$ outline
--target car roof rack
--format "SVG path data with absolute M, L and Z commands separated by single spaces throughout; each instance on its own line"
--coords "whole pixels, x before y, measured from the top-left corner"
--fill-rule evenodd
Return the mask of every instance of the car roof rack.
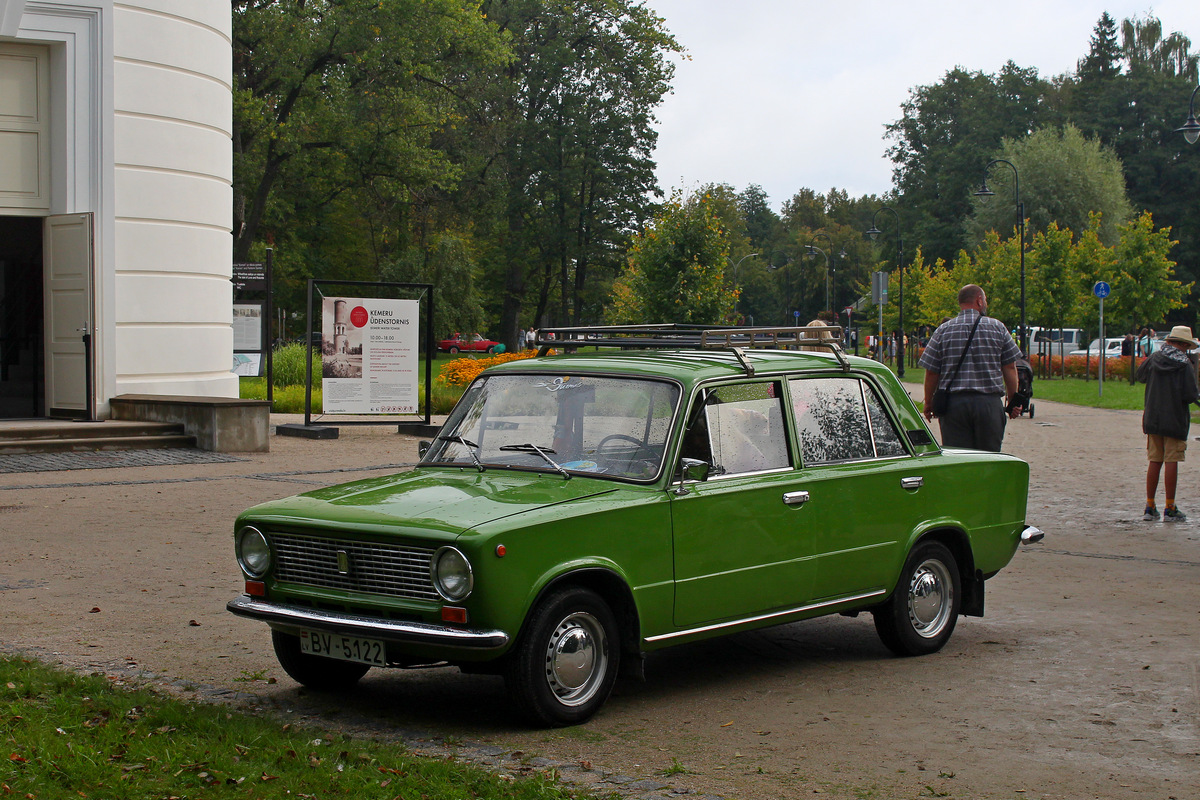
M 816 347 L 830 350 L 845 372 L 850 368 L 841 345 L 843 330 L 840 326 L 738 327 L 666 323 L 661 324 L 621 325 L 559 328 L 544 328 L 538 331 L 536 342 L 539 356 L 544 356 L 551 348 L 558 347 L 568 350 L 578 346 L 613 347 L 628 349 L 681 349 L 724 350 L 732 353 L 742 365 L 748 376 L 753 377 L 755 370 L 745 356 L 744 349 Z

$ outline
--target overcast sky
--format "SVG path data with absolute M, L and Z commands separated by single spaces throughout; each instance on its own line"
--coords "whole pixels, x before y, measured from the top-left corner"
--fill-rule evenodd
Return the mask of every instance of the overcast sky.
M 892 164 L 885 154 L 884 127 L 897 119 L 912 87 L 937 83 L 955 65 L 995 74 L 1009 59 L 1048 78 L 1072 70 L 1088 50 L 1093 28 L 1105 9 L 1117 22 L 1151 13 L 1162 21 L 1164 34 L 1180 30 L 1200 50 L 1200 0 L 1161 0 L 1154 4 L 1121 0 L 1104 4 L 1079 0 L 1010 0 L 986 3 L 970 0 L 647 0 L 687 51 L 687 60 L 678 59 L 673 91 L 658 110 L 660 136 L 656 152 L 659 181 L 664 190 L 693 189 L 705 183 L 731 183 L 739 192 L 751 184 L 761 184 L 775 209 L 805 186 L 823 193 L 835 186 L 853 195 L 882 194 L 891 188 Z M 1188 99 L 1180 96 L 1178 118 L 1164 121 L 1173 129 L 1185 122 Z

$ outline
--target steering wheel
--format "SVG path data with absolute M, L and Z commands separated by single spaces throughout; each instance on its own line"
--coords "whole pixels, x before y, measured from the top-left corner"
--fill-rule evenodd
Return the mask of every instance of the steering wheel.
M 595 454 L 597 458 L 619 463 L 624 460 L 624 469 L 619 471 L 626 474 L 631 474 L 636 471 L 633 467 L 635 462 L 647 460 L 639 457 L 646 452 L 653 453 L 653 448 L 646 442 L 633 436 L 620 433 L 614 433 L 604 437 L 597 443 Z M 629 454 L 621 453 L 615 457 L 604 454 L 605 445 L 613 441 L 627 442 L 635 445 L 635 449 Z

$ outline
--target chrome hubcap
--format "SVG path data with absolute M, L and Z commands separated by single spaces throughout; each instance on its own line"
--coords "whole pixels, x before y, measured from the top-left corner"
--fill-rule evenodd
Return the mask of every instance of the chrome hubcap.
M 608 651 L 606 638 L 603 627 L 595 617 L 585 612 L 576 612 L 563 619 L 558 625 L 547 643 L 545 671 L 547 681 L 552 691 L 564 705 L 575 706 L 585 703 L 595 695 L 608 669 Z
M 942 632 L 949 622 L 953 603 L 953 582 L 946 565 L 934 558 L 922 563 L 914 572 L 910 586 L 908 608 L 910 621 L 915 632 L 923 638 L 934 638 Z

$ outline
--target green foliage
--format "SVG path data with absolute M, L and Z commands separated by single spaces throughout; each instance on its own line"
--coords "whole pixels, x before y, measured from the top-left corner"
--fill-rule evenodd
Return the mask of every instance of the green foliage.
M 303 386 L 307 383 L 307 371 L 306 362 L 309 350 L 307 346 L 301 343 L 291 343 L 276 348 L 272 355 L 272 374 L 274 386 L 283 387 L 296 385 Z M 311 373 L 314 383 L 319 386 L 322 373 L 322 361 L 320 349 L 313 347 L 311 358 Z
M 675 323 L 718 324 L 732 321 L 737 294 L 726 290 L 724 279 L 729 250 L 727 233 L 720 224 L 717 202 L 709 192 L 685 198 L 676 194 L 643 233 L 635 237 L 629 253 L 627 269 L 614 286 L 608 320 L 614 323 Z
M 1021 140 L 1006 139 L 996 157 L 1010 161 L 1020 174 L 1020 197 L 1027 221 L 1027 237 L 1056 223 L 1060 229 L 1085 230 L 1092 214 L 1100 214 L 1101 224 L 1097 232 L 1103 242 L 1111 246 L 1119 240 L 1119 227 L 1132 217 L 1132 208 L 1126 196 L 1122 167 L 1115 154 L 1095 139 L 1088 139 L 1072 124 L 1060 129 L 1044 128 Z M 990 198 L 974 197 L 973 213 L 966 223 L 970 242 L 978 243 L 986 231 L 993 230 L 1009 234 L 1018 224 L 1013 188 L 1014 172 L 1003 164 L 997 164 L 988 174 L 988 186 L 996 195 Z
M 566 324 L 598 319 L 613 280 L 620 271 L 629 234 L 641 226 L 652 210 L 651 198 L 659 193 L 653 171 L 652 150 L 657 137 L 651 113 L 668 91 L 675 65 L 666 59 L 681 48 L 654 13 L 635 0 L 487 0 L 482 6 L 487 17 L 509 36 L 516 58 L 487 91 L 489 123 L 485 132 L 493 147 L 486 171 L 495 215 L 490 223 L 495 245 L 487 255 L 487 284 L 495 288 L 485 310 L 499 320 L 499 338 L 513 348 L 518 328 L 528 319 L 540 328 L 545 320 Z
M 234 71 L 234 259 L 240 261 L 260 256 L 264 243 L 275 242 L 279 306 L 300 308 L 304 278 L 376 279 L 392 248 L 406 246 L 414 231 L 406 218 L 418 198 L 456 186 L 463 172 L 462 159 L 441 145 L 438 134 L 460 123 L 470 110 L 461 99 L 489 73 L 494 73 L 509 57 L 501 36 L 469 0 L 349 0 L 333 3 L 310 3 L 299 0 L 265 3 L 236 0 L 233 4 Z
M 1148 212 L 1120 227 L 1120 241 L 1112 248 L 1100 241 L 1098 217 L 1093 216 L 1087 229 L 1076 239 L 1070 231 L 1051 224 L 1047 230 L 1036 235 L 1026 255 L 1026 325 L 1088 327 L 1096 322 L 1097 302 L 1092 290 L 1096 281 L 1105 280 L 1113 287 L 1105 307 L 1106 318 L 1121 331 L 1159 323 L 1169 312 L 1183 307 L 1191 286 L 1174 279 L 1174 262 L 1168 257 L 1173 243 L 1169 229 L 1155 229 Z M 984 287 L 989 299 L 989 314 L 1015 328 L 1020 322 L 1020 251 L 1017 238 L 1001 239 L 993 230 L 974 253 L 962 251 L 948 270 L 941 263 L 930 267 L 921 263 L 918 276 L 906 277 L 916 288 L 915 323 L 935 325 L 958 312 L 957 291 L 970 282 Z
M 893 143 L 887 151 L 895 165 L 895 187 L 901 198 L 894 203 L 905 216 L 902 227 L 910 233 L 908 238 L 921 244 L 927 258 L 951 260 L 964 243 L 963 224 L 971 209 L 971 195 L 980 184 L 986 164 L 1005 138 L 1018 139 L 1030 131 L 1055 121 L 1052 107 L 1044 101 L 1051 85 L 1039 77 L 1036 69 L 1024 69 L 1009 61 L 996 75 L 954 68 L 937 84 L 911 89 L 909 99 L 901 106 L 902 117 L 887 127 L 887 136 Z
M 403 745 L 341 735 L 282 723 L 268 716 L 235 713 L 222 706 L 190 704 L 146 690 L 124 690 L 101 675 L 83 677 L 18 658 L 0 658 L 0 718 L 4 719 L 5 749 L 2 785 L 15 797 L 59 798 L 74 797 L 222 797 L 270 800 L 299 797 L 419 797 L 438 800 L 519 798 L 523 800 L 564 800 L 572 795 L 545 774 L 513 780 L 449 759 L 420 758 L 407 753 Z

